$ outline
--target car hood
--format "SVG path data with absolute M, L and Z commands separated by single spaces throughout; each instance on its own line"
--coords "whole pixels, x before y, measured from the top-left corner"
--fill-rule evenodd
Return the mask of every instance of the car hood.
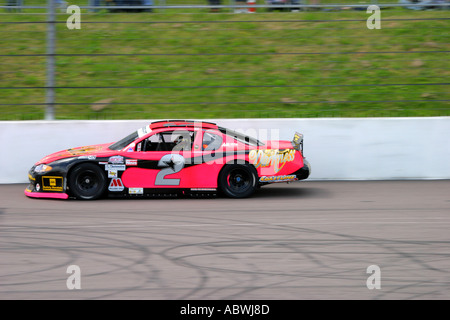
M 107 148 L 112 143 L 107 143 L 105 144 L 101 144 L 72 148 L 56 152 L 52 154 L 46 156 L 37 162 L 36 165 L 41 164 L 46 164 L 62 159 L 74 157 L 87 156 L 107 157 L 114 154 L 117 154 L 117 151 L 111 150 Z

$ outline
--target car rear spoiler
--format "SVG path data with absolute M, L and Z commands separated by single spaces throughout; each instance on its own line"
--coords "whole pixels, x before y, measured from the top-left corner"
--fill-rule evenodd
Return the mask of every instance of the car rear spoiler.
M 292 141 L 292 143 L 295 149 L 302 152 L 303 155 L 303 134 L 296 132 L 295 131 L 294 137 Z

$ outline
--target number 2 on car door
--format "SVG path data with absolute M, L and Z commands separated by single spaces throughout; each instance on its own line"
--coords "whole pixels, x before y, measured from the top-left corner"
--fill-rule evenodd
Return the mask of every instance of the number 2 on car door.
M 176 173 L 180 171 L 184 168 L 185 164 L 185 158 L 178 154 L 167 154 L 160 159 L 157 166 L 163 168 L 158 173 L 155 180 L 155 185 L 176 186 L 180 184 L 180 179 L 168 178 L 164 178 L 168 175 Z

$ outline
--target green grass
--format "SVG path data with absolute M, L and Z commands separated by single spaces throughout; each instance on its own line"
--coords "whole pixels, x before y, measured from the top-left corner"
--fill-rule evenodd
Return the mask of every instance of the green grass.
M 305 117 L 433 116 L 450 115 L 450 106 L 448 101 L 449 55 L 445 51 L 449 50 L 449 20 L 391 21 L 387 19 L 448 18 L 448 11 L 415 11 L 400 9 L 390 9 L 382 11 L 382 30 L 367 30 L 365 20 L 369 15 L 362 11 L 237 14 L 222 13 L 212 14 L 202 11 L 190 13 L 108 13 L 82 14 L 82 30 L 68 30 L 64 23 L 57 23 L 57 42 L 56 87 L 74 87 L 56 89 L 56 114 L 58 119 L 204 118 Z M 0 51 L 2 55 L 0 63 L 0 87 L 46 87 L 45 56 L 26 57 L 16 56 L 23 54 L 46 54 L 45 23 L 4 24 L 5 21 L 45 22 L 45 15 L 9 14 L 0 16 Z M 0 120 L 27 119 L 43 119 L 45 107 L 45 99 L 45 89 L 0 89 Z M 332 22 L 274 22 L 274 20 L 321 20 L 326 19 L 356 19 L 362 21 Z M 111 22 L 135 21 L 170 22 L 148 24 Z M 111 54 L 139 54 L 134 56 L 100 56 Z M 132 88 L 76 88 L 76 87 L 136 87 Z M 58 15 L 58 21 L 64 21 L 68 15 Z M 368 52 L 399 52 L 406 53 L 368 53 Z M 64 54 L 82 54 L 78 56 L 64 56 Z M 227 23 L 206 23 L 213 20 Z M 88 56 L 84 54 L 101 54 L 99 56 Z M 106 22 L 92 24 L 87 21 Z

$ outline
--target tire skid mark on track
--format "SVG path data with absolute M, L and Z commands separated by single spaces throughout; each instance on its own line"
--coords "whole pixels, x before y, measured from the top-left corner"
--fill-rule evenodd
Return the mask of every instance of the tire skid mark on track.
M 448 232 L 450 206 L 447 193 L 450 181 L 407 181 L 361 182 L 312 182 L 263 188 L 254 198 L 232 201 L 228 199 L 124 200 L 101 200 L 92 202 L 24 200 L 22 186 L 0 186 L 0 201 L 2 205 L 0 217 L 0 299 L 36 297 L 54 299 L 305 299 L 313 298 L 329 299 L 429 299 L 450 297 L 450 284 L 447 263 L 450 257 L 450 236 Z M 77 292 L 68 290 L 65 286 L 67 265 L 80 265 L 82 274 L 82 289 Z M 365 283 L 369 275 L 365 269 L 372 264 L 378 264 L 382 271 L 382 290 L 367 290 Z

